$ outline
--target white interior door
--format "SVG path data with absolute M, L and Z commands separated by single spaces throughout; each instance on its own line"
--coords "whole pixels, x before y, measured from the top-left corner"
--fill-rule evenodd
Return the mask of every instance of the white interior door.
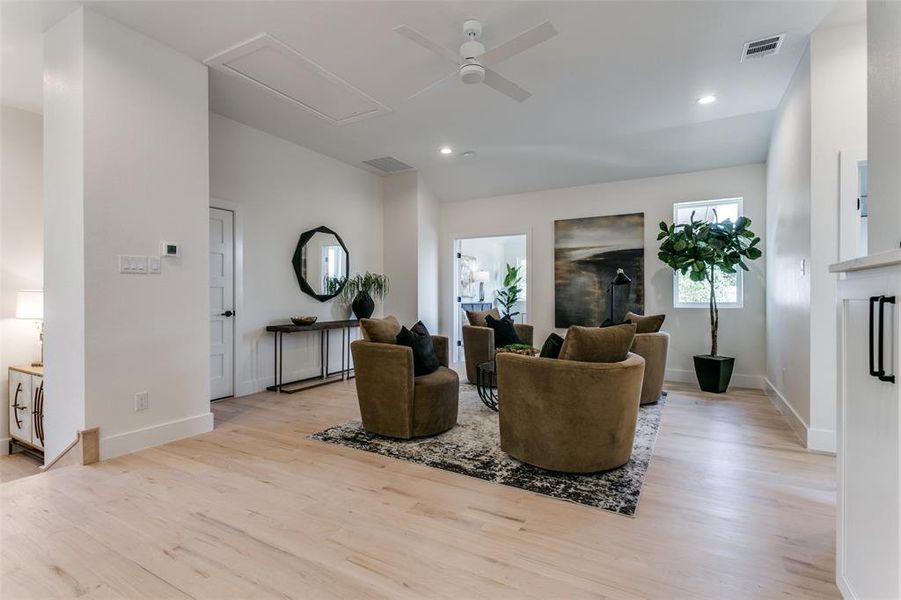
M 211 400 L 232 396 L 234 391 L 234 212 L 225 209 L 210 208 L 210 390 Z

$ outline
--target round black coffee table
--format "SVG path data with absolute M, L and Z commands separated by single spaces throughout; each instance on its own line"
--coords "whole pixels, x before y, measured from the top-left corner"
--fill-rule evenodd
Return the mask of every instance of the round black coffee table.
M 476 385 L 479 396 L 482 402 L 489 408 L 497 413 L 498 409 L 497 382 L 495 361 L 489 361 L 477 365 L 477 378 Z

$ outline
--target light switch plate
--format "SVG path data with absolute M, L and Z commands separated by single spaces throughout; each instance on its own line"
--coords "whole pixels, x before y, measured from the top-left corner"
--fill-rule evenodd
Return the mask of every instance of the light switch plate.
M 153 274 L 161 274 L 161 258 L 156 256 L 149 256 L 148 259 L 148 273 Z
M 147 256 L 121 255 L 119 257 L 119 272 L 125 274 L 146 274 L 148 270 Z

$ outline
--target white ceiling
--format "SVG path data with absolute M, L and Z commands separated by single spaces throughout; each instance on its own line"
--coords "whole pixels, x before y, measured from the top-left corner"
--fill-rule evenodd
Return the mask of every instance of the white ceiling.
M 441 200 L 456 200 L 728 166 L 764 160 L 774 114 L 810 34 L 833 10 L 835 1 L 572 2 L 87 2 L 83 4 L 201 61 L 262 32 L 266 31 L 390 108 L 392 113 L 343 126 L 333 125 L 237 77 L 210 70 L 210 110 L 362 168 L 361 160 L 390 155 L 417 168 Z M 475 16 L 484 23 L 483 40 L 488 49 L 549 18 L 560 35 L 497 66 L 496 70 L 534 94 L 521 105 L 484 86 L 449 85 L 411 100 L 407 98 L 450 70 L 441 59 L 391 31 L 405 23 L 452 49 L 460 46 L 462 20 Z M 39 111 L 41 104 L 41 33 L 82 3 L 3 2 L 3 103 Z M 788 33 L 779 56 L 739 64 L 743 42 L 776 33 Z M 861 2 L 832 13 L 830 26 L 861 19 Z M 712 92 L 720 101 L 708 106 L 697 105 L 695 99 Z M 448 158 L 436 152 L 445 143 L 459 152 Z M 459 157 L 465 149 L 478 152 L 474 159 Z

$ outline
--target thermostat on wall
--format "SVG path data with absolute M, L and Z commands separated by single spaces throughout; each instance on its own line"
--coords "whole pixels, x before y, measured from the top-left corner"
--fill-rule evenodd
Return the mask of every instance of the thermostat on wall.
M 180 245 L 175 242 L 167 242 L 163 241 L 165 242 L 160 242 L 160 257 L 180 257 Z

